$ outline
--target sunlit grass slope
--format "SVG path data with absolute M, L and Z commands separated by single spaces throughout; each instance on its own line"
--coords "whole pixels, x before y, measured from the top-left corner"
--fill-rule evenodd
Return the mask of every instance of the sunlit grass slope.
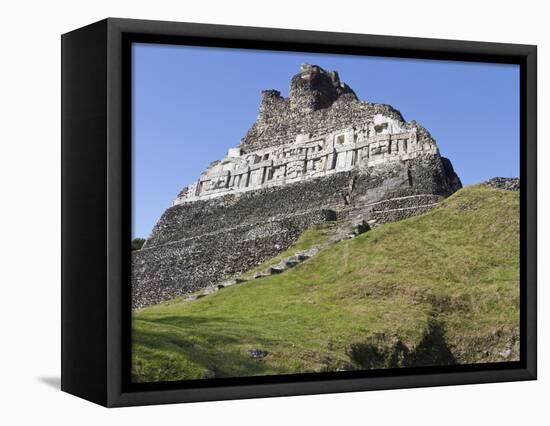
M 282 274 L 254 280 L 228 288 L 194 301 L 176 300 L 136 311 L 133 318 L 133 380 L 149 381 L 278 374 L 445 363 L 499 362 L 517 359 L 519 326 L 519 193 L 477 185 L 460 190 L 433 210 L 420 216 L 382 226 L 350 240 L 327 246 L 316 256 Z M 290 252 L 326 242 L 326 228 L 309 230 Z

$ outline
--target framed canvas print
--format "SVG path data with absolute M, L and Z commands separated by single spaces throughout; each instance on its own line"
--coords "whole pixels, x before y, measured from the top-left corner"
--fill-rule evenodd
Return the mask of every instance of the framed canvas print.
M 107 406 L 119 406 L 536 379 L 536 46 L 118 19 L 107 19 L 62 36 L 62 390 Z

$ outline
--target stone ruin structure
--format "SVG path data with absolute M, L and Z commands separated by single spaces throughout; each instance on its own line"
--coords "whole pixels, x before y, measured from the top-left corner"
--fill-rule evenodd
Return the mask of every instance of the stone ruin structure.
M 388 105 L 360 101 L 351 88 L 340 80 L 336 72 L 329 72 L 316 65 L 304 64 L 291 81 L 289 96 L 284 98 L 277 90 L 263 91 L 257 119 L 238 146 L 230 149 L 224 159 L 212 162 L 196 181 L 182 190 L 157 223 L 142 249 L 133 253 L 132 294 L 134 308 L 150 305 L 201 289 L 243 272 L 285 250 L 309 227 L 329 221 L 381 223 L 402 219 L 426 211 L 462 186 L 449 160 L 441 157 L 435 141 L 426 129 L 414 121 L 406 122 L 399 111 Z
M 500 189 L 514 191 L 520 191 L 520 182 L 519 178 L 495 177 L 484 182 L 484 184 L 494 189 Z

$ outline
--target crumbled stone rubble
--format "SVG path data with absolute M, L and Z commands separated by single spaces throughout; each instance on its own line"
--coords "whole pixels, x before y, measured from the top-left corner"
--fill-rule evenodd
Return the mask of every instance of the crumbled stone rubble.
M 495 177 L 483 183 L 492 188 L 496 189 L 500 189 L 514 191 L 520 191 L 520 183 L 519 178 L 515 178 Z

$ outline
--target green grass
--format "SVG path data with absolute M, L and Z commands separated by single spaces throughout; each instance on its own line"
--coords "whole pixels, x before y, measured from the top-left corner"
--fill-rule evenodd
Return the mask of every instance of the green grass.
M 135 311 L 133 318 L 133 380 L 138 381 L 173 380 L 328 371 L 353 367 L 349 354 L 350 344 L 365 341 L 373 336 L 396 336 L 409 348 L 417 346 L 434 320 L 443 328 L 445 341 L 458 363 L 499 361 L 499 353 L 513 336 L 517 336 L 519 324 L 519 193 L 492 189 L 485 186 L 473 186 L 461 190 L 441 203 L 439 207 L 420 216 L 382 226 L 350 240 L 327 246 L 316 256 L 282 274 L 254 280 L 225 289 L 192 302 L 177 300 Z M 305 232 L 296 244 L 280 256 L 254 269 L 260 270 L 300 250 L 327 242 L 330 228 L 318 227 Z M 252 359 L 247 352 L 253 349 L 267 350 L 269 355 L 261 359 Z

